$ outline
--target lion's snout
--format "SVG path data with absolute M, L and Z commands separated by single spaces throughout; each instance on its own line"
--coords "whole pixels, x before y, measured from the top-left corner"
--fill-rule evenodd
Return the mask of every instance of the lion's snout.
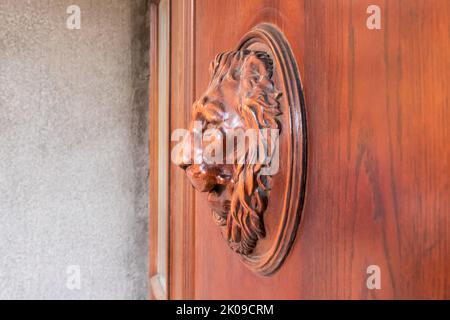
M 201 192 L 211 192 L 218 183 L 217 178 L 218 174 L 219 176 L 218 168 L 214 166 L 210 166 L 203 164 L 199 165 L 195 164 L 187 167 L 186 172 L 188 178 L 195 189 Z

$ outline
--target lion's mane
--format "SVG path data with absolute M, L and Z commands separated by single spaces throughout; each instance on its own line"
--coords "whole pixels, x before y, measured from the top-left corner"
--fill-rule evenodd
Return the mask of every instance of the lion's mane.
M 276 89 L 272 80 L 273 72 L 273 61 L 267 53 L 258 51 L 242 50 L 219 54 L 211 65 L 212 82 L 219 81 L 225 77 L 231 77 L 239 82 L 239 88 L 237 93 L 238 103 L 235 107 L 245 125 L 245 129 L 281 129 L 276 116 L 281 115 L 279 100 L 281 94 Z M 247 255 L 253 252 L 259 239 L 266 237 L 263 215 L 267 207 L 271 181 L 271 177 L 261 174 L 261 169 L 270 164 L 271 159 L 263 163 L 256 163 L 257 152 L 246 149 L 245 160 L 242 164 L 235 164 L 233 181 L 235 182 L 230 188 L 231 198 L 230 211 L 226 216 L 220 217 L 215 213 L 216 219 L 225 229 L 225 235 L 231 248 L 239 254 Z M 268 150 L 271 142 L 266 139 L 259 139 L 258 143 L 262 143 L 266 154 L 269 155 Z

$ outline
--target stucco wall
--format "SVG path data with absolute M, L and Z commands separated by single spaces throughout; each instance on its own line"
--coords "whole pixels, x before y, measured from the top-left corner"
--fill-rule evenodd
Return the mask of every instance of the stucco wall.
M 146 294 L 147 246 L 147 78 L 147 60 L 148 48 L 146 5 L 145 0 L 0 0 L 0 298 L 75 299 L 81 298 L 136 299 L 144 298 Z M 67 30 L 66 25 L 66 8 L 74 3 L 81 8 L 81 30 Z M 80 267 L 81 288 L 73 290 L 67 284 L 69 277 L 74 275 L 70 266 Z

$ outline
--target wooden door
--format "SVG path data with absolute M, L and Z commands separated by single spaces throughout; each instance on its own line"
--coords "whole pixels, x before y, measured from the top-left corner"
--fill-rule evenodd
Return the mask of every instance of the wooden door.
M 307 131 L 307 171 L 306 190 L 300 225 L 290 252 L 280 269 L 270 276 L 262 276 L 249 269 L 229 247 L 212 219 L 207 195 L 194 190 L 182 170 L 173 163 L 169 165 L 168 211 L 169 215 L 168 298 L 222 299 L 369 299 L 450 298 L 450 129 L 450 2 L 446 0 L 375 1 L 287 0 L 195 0 L 177 1 L 169 1 L 170 42 L 169 103 L 169 133 L 176 128 L 188 128 L 192 118 L 192 104 L 207 88 L 210 80 L 209 65 L 218 53 L 235 49 L 241 38 L 259 23 L 270 23 L 283 33 L 289 44 L 296 61 L 304 89 Z M 378 265 L 381 276 L 381 289 L 367 288 L 368 267 Z M 368 29 L 367 20 L 371 15 L 370 4 L 380 7 L 381 29 Z

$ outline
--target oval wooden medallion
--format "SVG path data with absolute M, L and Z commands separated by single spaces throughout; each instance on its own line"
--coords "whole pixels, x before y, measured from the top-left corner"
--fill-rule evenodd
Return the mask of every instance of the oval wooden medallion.
M 280 31 L 270 24 L 261 24 L 246 34 L 234 51 L 219 53 L 210 66 L 211 80 L 208 86 L 193 105 L 193 116 L 190 132 L 176 154 L 177 164 L 184 169 L 193 186 L 200 192 L 208 193 L 208 200 L 213 217 L 229 247 L 240 256 L 243 262 L 254 271 L 263 275 L 269 275 L 275 272 L 285 260 L 294 241 L 302 210 L 305 192 L 306 170 L 306 130 L 304 101 L 298 68 L 288 43 Z M 201 138 L 207 135 L 209 144 L 205 145 Z M 187 154 L 183 151 L 194 149 Z M 245 141 L 240 144 L 234 141 Z M 222 153 L 226 148 L 225 157 Z
M 295 58 L 287 41 L 281 32 L 274 26 L 270 24 L 260 24 L 244 36 L 238 45 L 237 50 L 264 51 L 273 59 L 273 73 L 272 80 L 277 90 L 281 92 L 280 103 L 280 109 L 281 113 L 278 117 L 281 129 L 279 140 L 279 146 L 280 164 L 278 173 L 273 176 L 271 189 L 268 199 L 268 206 L 264 216 L 264 223 L 266 230 L 266 236 L 259 241 L 254 251 L 250 254 L 241 256 L 244 263 L 257 273 L 268 276 L 278 270 L 285 260 L 292 246 L 295 239 L 303 207 L 305 194 L 307 157 L 307 142 L 305 104 L 300 76 Z

